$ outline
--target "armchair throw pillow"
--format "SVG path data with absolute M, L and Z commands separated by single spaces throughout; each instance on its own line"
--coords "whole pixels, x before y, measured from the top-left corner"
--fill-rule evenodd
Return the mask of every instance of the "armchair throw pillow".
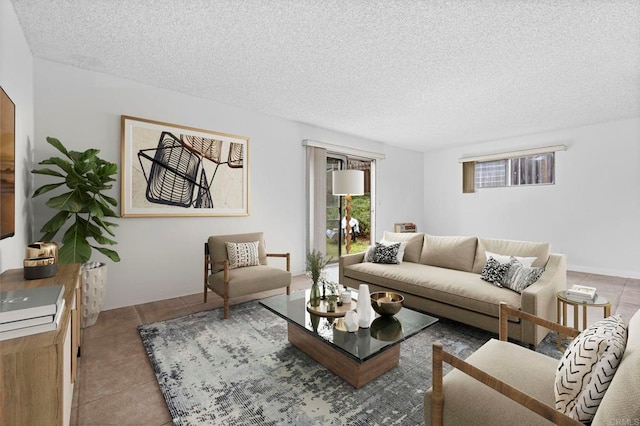
M 234 243 L 230 242 L 226 242 L 227 252 L 227 257 L 229 261 L 229 265 L 230 269 L 251 266 L 256 266 L 260 265 L 258 253 L 258 247 L 259 241 L 254 242 Z
M 591 422 L 624 354 L 627 338 L 627 327 L 619 314 L 604 319 L 593 324 L 583 331 L 567 348 L 560 361 L 555 378 L 555 405 L 558 410 L 578 421 L 585 423 Z

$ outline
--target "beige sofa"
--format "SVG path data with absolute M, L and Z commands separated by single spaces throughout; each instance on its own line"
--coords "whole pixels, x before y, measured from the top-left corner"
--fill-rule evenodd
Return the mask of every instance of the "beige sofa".
M 357 288 L 360 283 L 368 283 L 371 291 L 393 290 L 405 295 L 405 306 L 498 333 L 499 302 L 504 302 L 521 310 L 551 321 L 556 321 L 556 292 L 566 289 L 566 259 L 564 255 L 550 253 L 549 243 L 501 240 L 473 237 L 443 237 L 420 233 L 396 233 L 384 232 L 383 241 L 405 241 L 406 245 L 402 264 L 381 264 L 364 261 L 364 253 L 341 256 L 339 262 L 339 277 L 340 283 Z M 497 254 L 537 258 L 532 266 L 542 266 L 546 269 L 539 279 L 520 294 L 509 289 L 498 287 L 479 278 L 485 264 L 487 251 Z M 548 334 L 548 329 L 512 318 L 509 322 L 509 336 L 529 344 L 536 345 Z

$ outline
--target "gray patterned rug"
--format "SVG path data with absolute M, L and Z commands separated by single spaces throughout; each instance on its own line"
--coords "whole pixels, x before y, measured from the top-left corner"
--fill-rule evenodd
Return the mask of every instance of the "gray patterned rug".
M 222 309 L 206 311 L 170 320 L 139 326 L 139 330 L 175 425 L 279 425 L 284 424 L 307 425 L 423 425 L 423 394 L 431 385 L 431 343 L 439 339 L 447 350 L 464 359 L 495 335 L 451 321 L 442 320 L 402 343 L 400 365 L 360 389 L 355 389 L 287 342 L 286 322 L 254 301 L 231 307 L 230 320 L 222 320 Z M 555 342 L 550 334 L 536 350 L 557 358 L 562 355 L 555 347 Z

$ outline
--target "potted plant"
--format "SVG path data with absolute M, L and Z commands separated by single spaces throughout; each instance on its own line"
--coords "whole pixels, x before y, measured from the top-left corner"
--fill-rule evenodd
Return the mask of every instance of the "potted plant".
M 64 192 L 59 191 L 46 202 L 47 206 L 58 211 L 41 229 L 43 241 L 51 241 L 66 226 L 57 258 L 62 263 L 82 263 L 84 304 L 83 313 L 83 328 L 94 323 L 101 308 L 106 278 L 106 264 L 98 262 L 89 262 L 94 248 L 116 263 L 120 260 L 118 252 L 106 247 L 116 245 L 115 236 L 111 228 L 119 225 L 106 219 L 120 217 L 111 207 L 117 207 L 117 200 L 103 193 L 112 188 L 118 168 L 117 164 L 106 161 L 98 157 L 99 149 L 89 149 L 83 152 L 67 150 L 57 138 L 47 137 L 47 142 L 63 154 L 67 159 L 54 156 L 39 162 L 40 165 L 55 166 L 31 170 L 35 174 L 52 176 L 63 180 L 43 185 L 34 191 L 33 198 L 61 188 Z M 100 300 L 86 300 L 94 295 Z M 86 288 L 94 285 L 98 288 Z M 86 310 L 95 307 L 92 312 Z
M 321 298 L 318 283 L 320 281 L 324 267 L 333 259 L 325 257 L 323 253 L 314 249 L 315 250 L 308 251 L 306 255 L 306 268 L 307 274 L 312 280 L 311 294 L 310 297 L 311 306 L 319 306 Z

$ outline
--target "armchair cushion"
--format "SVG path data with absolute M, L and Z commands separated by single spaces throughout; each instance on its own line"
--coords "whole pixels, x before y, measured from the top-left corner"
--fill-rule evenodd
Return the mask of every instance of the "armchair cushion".
M 229 267 L 233 269 L 241 267 L 256 266 L 260 265 L 258 254 L 258 248 L 259 244 L 258 240 L 253 242 L 238 243 L 226 242 L 228 261 L 229 259 Z
M 249 294 L 258 293 L 289 286 L 291 279 L 291 273 L 280 268 L 263 265 L 258 266 L 252 266 L 235 269 L 229 275 L 228 297 L 232 298 Z M 209 286 L 212 290 L 221 295 L 224 294 L 224 271 L 220 271 L 209 276 L 208 279 Z
M 581 422 L 591 422 L 613 378 L 624 352 L 627 338 L 627 327 L 620 315 L 614 315 L 597 322 L 586 329 L 569 345 L 560 361 L 555 377 L 555 405 L 558 410 Z

